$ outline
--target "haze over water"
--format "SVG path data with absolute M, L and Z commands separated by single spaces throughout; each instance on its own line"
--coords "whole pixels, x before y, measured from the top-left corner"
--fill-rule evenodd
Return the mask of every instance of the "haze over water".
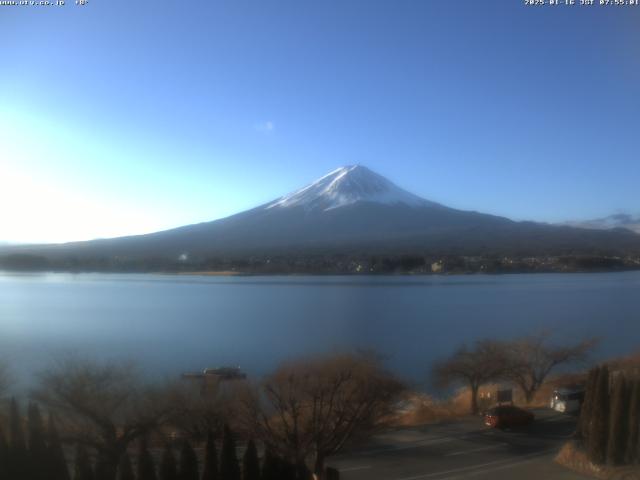
M 219 365 L 239 365 L 251 376 L 259 376 L 272 370 L 280 361 L 305 354 L 357 348 L 375 348 L 387 356 L 387 366 L 428 390 L 427 373 L 433 361 L 447 355 L 461 344 L 485 337 L 503 338 L 552 328 L 558 338 L 575 340 L 592 335 L 602 336 L 602 342 L 593 358 L 600 359 L 632 352 L 640 338 L 640 295 L 640 271 L 630 273 L 438 276 L 266 277 L 215 277 L 135 274 L 0 274 L 0 353 L 11 365 L 15 377 L 23 386 L 32 373 L 44 368 L 55 358 L 72 352 L 95 358 L 132 358 L 147 375 L 162 377 Z

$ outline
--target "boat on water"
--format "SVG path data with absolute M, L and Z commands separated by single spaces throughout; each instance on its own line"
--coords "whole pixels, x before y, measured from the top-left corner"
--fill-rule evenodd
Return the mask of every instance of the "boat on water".
M 246 379 L 247 375 L 243 372 L 239 366 L 235 367 L 231 366 L 220 366 L 222 367 L 206 368 L 201 372 L 189 372 L 181 374 L 183 378 L 194 379 L 204 379 L 227 380 L 237 380 Z

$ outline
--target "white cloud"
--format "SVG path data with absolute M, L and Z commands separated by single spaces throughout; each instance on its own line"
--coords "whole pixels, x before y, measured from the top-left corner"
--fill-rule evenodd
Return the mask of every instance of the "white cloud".
M 267 133 L 273 132 L 275 129 L 275 125 L 273 121 L 266 121 L 260 123 L 255 126 L 256 130 L 260 132 Z

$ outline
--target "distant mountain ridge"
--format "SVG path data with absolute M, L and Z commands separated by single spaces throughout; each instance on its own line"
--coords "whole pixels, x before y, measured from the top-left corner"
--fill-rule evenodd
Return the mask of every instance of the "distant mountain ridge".
M 356 165 L 339 168 L 300 189 L 260 206 L 222 219 L 144 235 L 53 245 L 7 247 L 0 249 L 0 253 L 28 253 L 52 258 L 71 257 L 80 261 L 88 258 L 121 259 L 161 258 L 168 259 L 267 256 L 271 255 L 300 256 L 330 253 L 339 255 L 372 254 L 402 255 L 406 254 L 465 255 L 514 255 L 518 256 L 584 254 L 611 255 L 640 254 L 640 235 L 627 230 L 594 230 L 529 222 L 516 222 L 503 217 L 454 209 L 422 198 L 404 190 L 389 180 L 363 166 Z
M 619 213 L 592 220 L 565 222 L 565 225 L 581 228 L 600 230 L 607 230 L 619 228 L 624 228 L 640 234 L 640 214 L 636 215 L 635 216 L 627 213 Z

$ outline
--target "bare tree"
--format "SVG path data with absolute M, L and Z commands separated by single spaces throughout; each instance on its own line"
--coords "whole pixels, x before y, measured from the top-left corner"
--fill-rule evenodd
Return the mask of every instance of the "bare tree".
M 284 364 L 274 373 L 266 378 L 252 406 L 256 432 L 271 450 L 301 467 L 311 460 L 315 474 L 320 478 L 324 475 L 325 458 L 339 451 L 351 438 L 380 426 L 390 413 L 403 387 L 399 381 L 382 367 L 379 357 L 372 354 L 340 354 Z
M 165 421 L 169 412 L 164 393 L 150 387 L 142 386 L 129 364 L 100 364 L 70 359 L 59 363 L 55 368 L 42 374 L 39 387 L 33 393 L 34 398 L 57 413 L 61 428 L 63 441 L 89 447 L 96 452 L 104 478 L 114 479 L 118 463 L 122 455 L 133 440 L 145 435 Z
M 174 384 L 170 390 L 168 400 L 171 407 L 171 415 L 167 422 L 191 439 L 198 441 L 204 441 L 210 432 L 216 437 L 221 437 L 224 425 L 231 423 L 237 416 L 238 398 L 245 393 L 244 382 L 226 382 L 222 381 L 216 382 L 210 382 L 203 386 L 208 380 L 195 380 L 187 379 Z
M 463 346 L 447 359 L 435 364 L 433 368 L 433 375 L 438 386 L 446 387 L 456 382 L 464 383 L 469 387 L 471 395 L 471 403 L 470 407 L 472 415 L 478 413 L 478 391 L 482 385 L 498 379 L 505 373 L 506 359 L 505 350 L 500 343 L 488 340 L 481 340 L 476 342 L 473 349 Z
M 507 356 L 507 368 L 505 372 L 505 378 L 510 380 L 521 389 L 528 404 L 532 401 L 535 395 L 553 369 L 560 365 L 575 362 L 584 361 L 597 343 L 597 339 L 589 339 L 567 345 L 551 345 L 551 334 L 546 332 L 503 343 Z

